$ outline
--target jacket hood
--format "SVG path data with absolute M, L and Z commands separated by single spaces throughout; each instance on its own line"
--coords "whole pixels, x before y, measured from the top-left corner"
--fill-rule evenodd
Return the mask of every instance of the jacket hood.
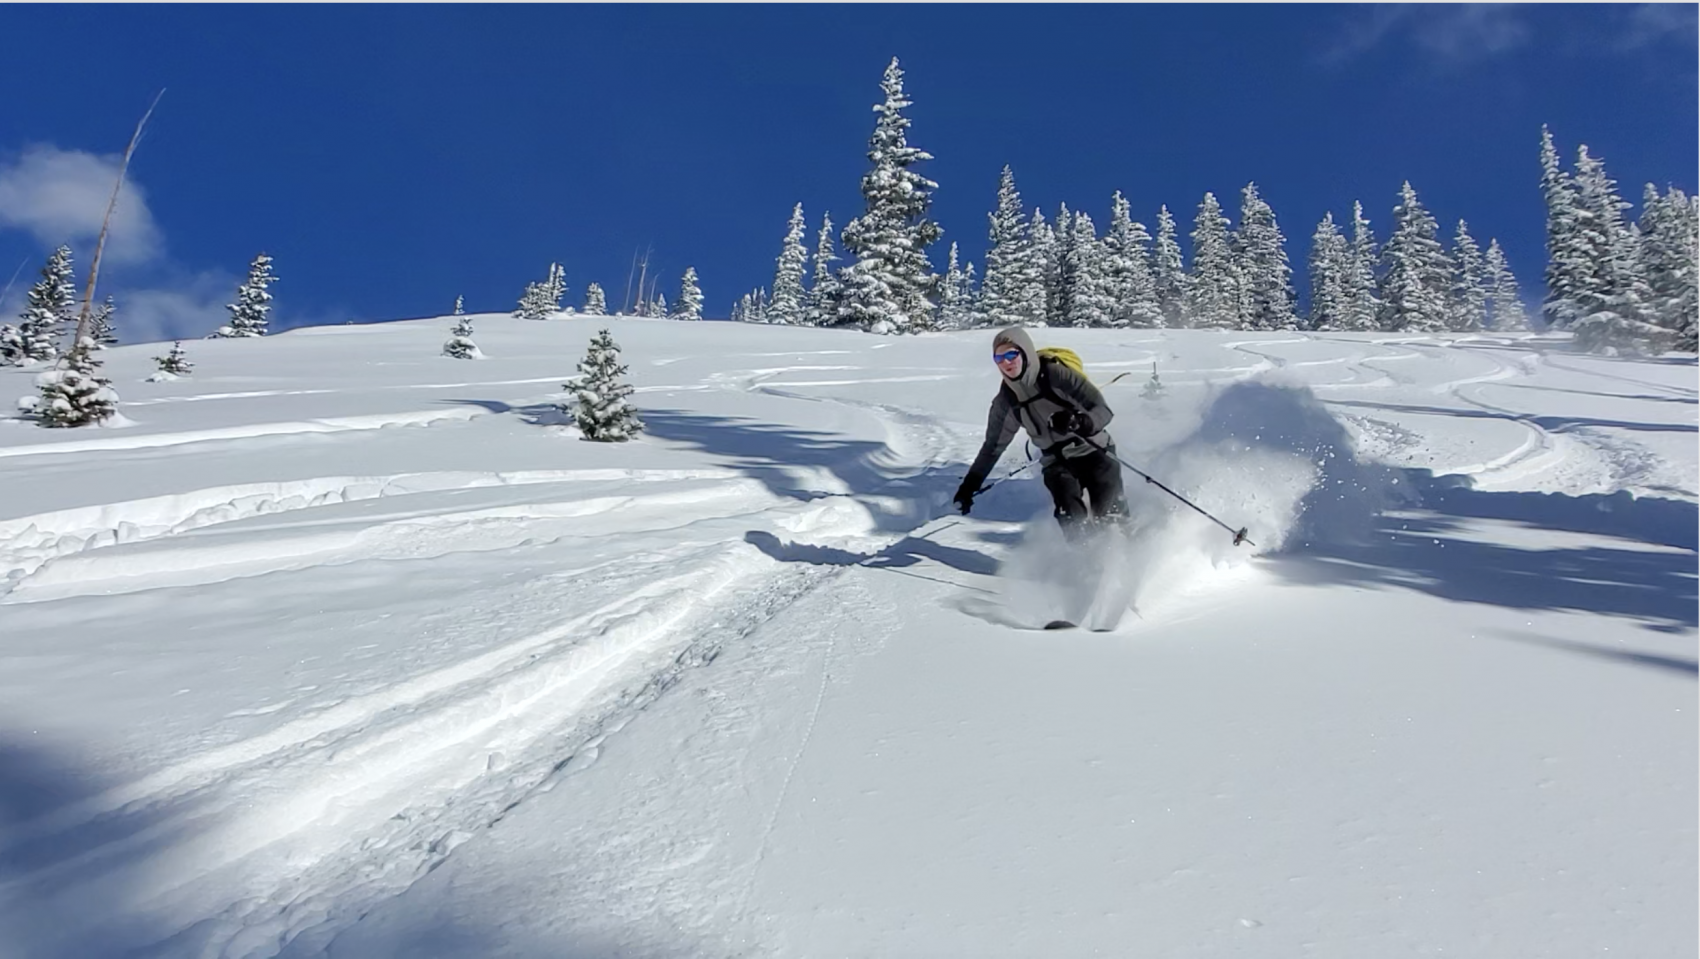
M 1031 338 L 1024 329 L 1018 326 L 1012 326 L 999 331 L 994 338 L 994 350 L 998 345 L 1007 343 L 1022 351 L 1023 355 L 1022 372 L 1011 384 L 1019 383 L 1029 393 L 1037 389 L 1039 366 L 1037 350 Z

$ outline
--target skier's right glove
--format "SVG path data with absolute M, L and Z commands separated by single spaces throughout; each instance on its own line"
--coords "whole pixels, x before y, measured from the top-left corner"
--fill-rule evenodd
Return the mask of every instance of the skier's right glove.
M 965 479 L 954 495 L 953 502 L 957 504 L 962 515 L 966 515 L 970 513 L 977 490 Z

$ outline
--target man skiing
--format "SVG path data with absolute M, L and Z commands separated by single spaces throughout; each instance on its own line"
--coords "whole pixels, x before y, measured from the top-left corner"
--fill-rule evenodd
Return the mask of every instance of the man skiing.
M 1042 451 L 1042 478 L 1053 499 L 1055 518 L 1071 541 L 1088 529 L 1087 521 L 1119 520 L 1127 515 L 1120 465 L 1114 454 L 1114 442 L 1104 431 L 1114 415 L 1099 390 L 1080 374 L 1060 361 L 1040 356 L 1028 334 L 1019 327 L 1009 327 L 994 336 L 993 357 L 1003 379 L 991 407 L 983 445 L 953 499 L 966 516 L 982 484 L 1021 427 Z

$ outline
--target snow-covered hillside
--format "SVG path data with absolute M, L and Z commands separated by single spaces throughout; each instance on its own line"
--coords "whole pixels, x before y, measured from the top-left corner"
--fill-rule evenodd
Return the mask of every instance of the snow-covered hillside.
M 997 485 L 963 518 L 947 502 L 979 442 L 996 382 L 987 332 L 885 337 L 811 329 L 577 317 L 540 322 L 477 316 L 478 361 L 441 357 L 452 317 L 189 344 L 192 377 L 145 383 L 157 345 L 105 352 L 125 426 L 61 431 L 0 422 L 0 956 L 269 956 L 1679 956 L 1696 954 L 1696 373 L 1693 359 L 1624 361 L 1570 354 L 1561 338 L 1037 330 L 1039 344 L 1074 347 L 1115 408 L 1120 453 L 1257 542 L 1236 549 L 1226 532 L 1128 473 L 1141 537 L 1126 557 L 1137 607 L 1113 633 L 1037 631 L 1048 596 L 1032 581 L 1068 564 L 1033 469 Z M 556 406 L 593 333 L 607 324 L 621 347 L 646 431 L 628 444 L 585 443 Z M 31 391 L 31 372 L 0 369 L 0 405 Z M 1023 464 L 1019 441 L 993 477 Z

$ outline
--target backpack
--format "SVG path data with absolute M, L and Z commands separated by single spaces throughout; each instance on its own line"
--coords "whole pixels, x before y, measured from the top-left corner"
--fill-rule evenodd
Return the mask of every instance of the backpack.
M 1081 358 L 1071 349 L 1059 347 L 1046 347 L 1036 350 L 1040 359 L 1051 359 L 1063 364 L 1084 378 L 1088 378 Z

